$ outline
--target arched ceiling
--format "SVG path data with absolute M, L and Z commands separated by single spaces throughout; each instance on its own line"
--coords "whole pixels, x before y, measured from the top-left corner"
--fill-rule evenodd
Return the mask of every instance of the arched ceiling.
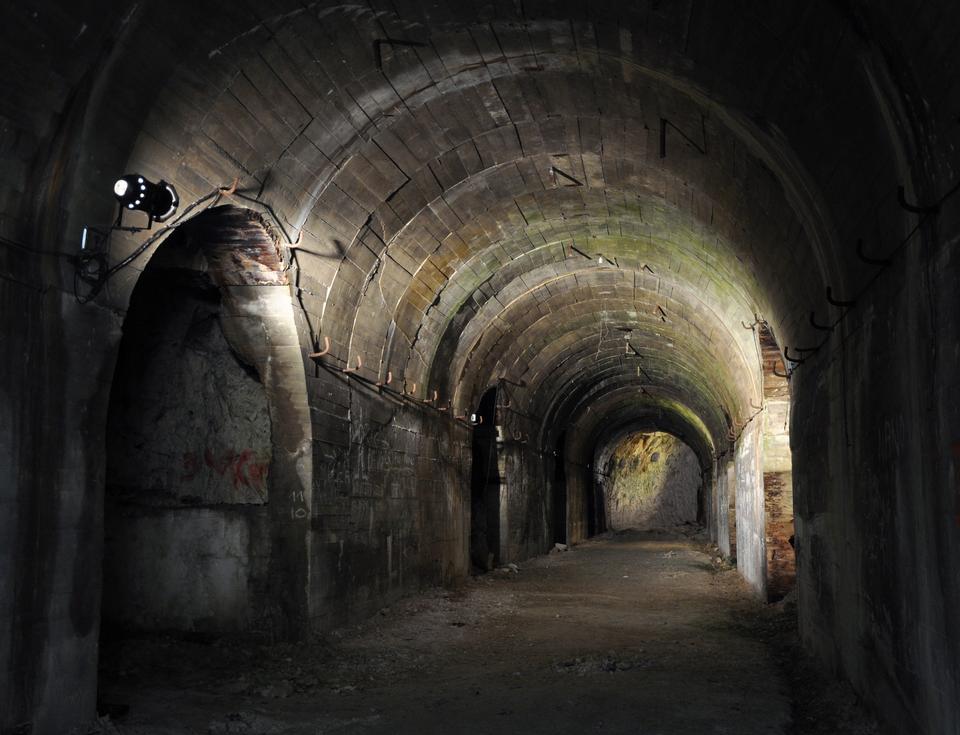
M 720 452 L 763 395 L 755 333 L 742 327 L 762 315 L 787 345 L 812 341 L 809 311 L 824 309 L 824 288 L 853 289 L 863 271 L 851 244 L 858 233 L 900 229 L 903 213 L 888 205 L 899 176 L 874 67 L 878 54 L 850 17 L 829 3 L 758 4 L 664 3 L 422 3 L 412 2 L 236 8 L 183 7 L 192 17 L 176 28 L 148 10 L 138 33 L 165 32 L 179 52 L 156 100 L 130 106 L 131 123 L 139 131 L 123 165 L 175 183 L 185 203 L 238 176 L 241 190 L 269 205 L 291 234 L 299 294 L 313 331 L 308 340 L 330 339 L 332 361 L 343 366 L 361 356 L 364 376 L 380 380 L 389 372 L 425 397 L 436 391 L 459 412 L 475 407 L 486 387 L 508 380 L 514 403 L 546 447 L 566 425 L 599 437 L 600 426 L 647 424 L 693 432 L 698 453 Z M 125 51 L 130 65 L 152 57 L 134 44 Z M 118 241 L 118 258 L 137 244 Z

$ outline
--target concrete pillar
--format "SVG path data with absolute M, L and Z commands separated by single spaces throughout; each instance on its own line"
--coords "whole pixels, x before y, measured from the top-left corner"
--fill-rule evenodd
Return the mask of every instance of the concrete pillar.
M 754 421 L 747 425 L 737 442 L 735 454 L 736 478 L 736 557 L 739 571 L 760 598 L 766 599 L 766 560 L 764 495 L 760 445 L 762 437 L 762 423 Z

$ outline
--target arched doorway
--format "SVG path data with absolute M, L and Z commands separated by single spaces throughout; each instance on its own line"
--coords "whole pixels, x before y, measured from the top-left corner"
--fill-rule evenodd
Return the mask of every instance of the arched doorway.
M 105 640 L 128 631 L 218 634 L 254 630 L 269 638 L 299 638 L 309 622 L 307 588 L 311 434 L 302 356 L 285 269 L 277 245 L 257 213 L 233 207 L 217 207 L 182 225 L 159 247 L 133 291 L 113 379 L 108 422 L 102 635 Z
M 470 550 L 471 567 L 476 572 L 488 571 L 502 561 L 500 553 L 500 472 L 497 445 L 496 411 L 497 391 L 495 387 L 487 390 L 482 397 L 477 411 L 473 437 L 472 454 Z
M 557 441 L 554 457 L 553 488 L 552 500 L 553 506 L 553 542 L 567 544 L 567 507 L 566 452 L 565 448 L 566 442 L 566 431 L 563 431 Z

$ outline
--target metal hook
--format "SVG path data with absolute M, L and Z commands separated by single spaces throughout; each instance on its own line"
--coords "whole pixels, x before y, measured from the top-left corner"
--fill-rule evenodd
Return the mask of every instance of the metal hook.
M 784 363 L 784 368 L 785 372 L 782 373 L 778 371 L 775 364 L 773 368 L 773 373 L 775 376 L 783 378 L 789 380 L 791 376 L 789 372 L 786 371 L 786 367 Z
M 786 360 L 796 364 L 802 364 L 805 360 L 805 358 L 795 358 L 790 356 L 789 351 L 789 347 L 785 345 L 784 350 L 784 356 Z
M 762 410 L 764 406 L 762 400 L 760 406 L 755 405 L 752 399 L 752 397 L 749 402 L 752 408 L 753 408 L 758 411 Z
M 356 368 L 351 368 L 349 367 L 343 368 L 342 372 L 347 373 L 356 372 L 360 370 L 363 366 L 362 359 L 361 355 L 359 353 L 356 358 L 357 362 Z
M 862 238 L 858 238 L 857 243 L 857 254 L 860 259 L 866 263 L 871 265 L 875 265 L 883 267 L 887 266 L 892 262 L 890 258 L 872 258 L 864 254 L 863 247 L 863 242 Z
M 831 286 L 827 286 L 826 291 L 826 298 L 831 305 L 843 308 L 847 308 L 855 306 L 856 302 L 855 300 L 847 301 L 833 298 Z
M 433 397 L 424 399 L 423 403 L 427 403 L 436 402 L 438 399 L 438 391 L 434 389 L 433 393 Z
M 898 187 L 897 197 L 898 202 L 902 208 L 910 212 L 920 214 L 926 214 L 935 215 L 939 213 L 940 209 L 939 203 L 932 205 L 916 205 L 908 203 L 905 198 L 905 187 L 902 185 Z
M 410 385 L 412 386 L 410 392 L 406 391 L 406 387 L 404 387 L 404 393 L 411 396 L 415 395 L 417 391 L 417 385 L 415 382 Z
M 388 371 L 386 381 L 378 381 L 376 384 L 377 387 L 381 387 L 391 385 L 393 377 L 392 375 L 392 371 Z
M 323 336 L 324 345 L 324 349 L 318 352 L 309 353 L 308 356 L 309 358 L 314 359 L 322 357 L 328 354 L 330 350 L 330 340 L 329 336 Z
M 815 317 L 815 312 L 811 310 L 809 317 L 809 321 L 812 327 L 817 330 L 822 331 L 828 332 L 832 332 L 835 326 L 835 325 L 826 326 L 818 324 Z
M 229 187 L 220 187 L 218 190 L 220 194 L 227 196 L 232 196 L 236 192 L 239 182 L 239 178 L 235 177 L 233 181 Z

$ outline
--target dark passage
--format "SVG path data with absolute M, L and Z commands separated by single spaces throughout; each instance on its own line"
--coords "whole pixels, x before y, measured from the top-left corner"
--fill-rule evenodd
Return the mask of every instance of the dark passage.
M 473 571 L 478 572 L 490 570 L 500 562 L 500 472 L 497 453 L 497 435 L 496 418 L 497 388 L 491 388 L 484 393 L 475 416 L 476 420 L 473 433 L 470 508 L 470 558 Z
M 567 495 L 566 462 L 565 446 L 566 442 L 566 434 L 562 433 L 557 443 L 557 448 L 554 453 L 554 472 L 552 490 L 553 523 L 552 523 L 554 543 L 566 544 L 568 536 Z

